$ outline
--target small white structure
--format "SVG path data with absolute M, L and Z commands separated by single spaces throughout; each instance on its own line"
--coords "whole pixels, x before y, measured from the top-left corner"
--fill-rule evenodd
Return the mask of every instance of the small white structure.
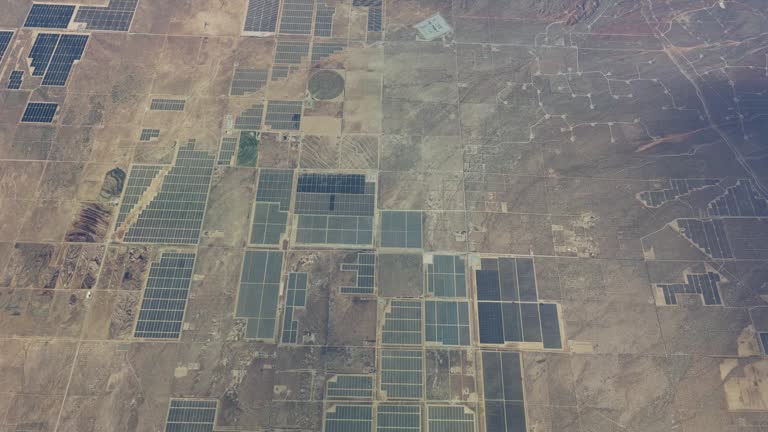
M 438 13 L 415 25 L 415 27 L 419 32 L 423 39 L 430 41 L 441 37 L 452 32 L 452 28 L 439 13 Z

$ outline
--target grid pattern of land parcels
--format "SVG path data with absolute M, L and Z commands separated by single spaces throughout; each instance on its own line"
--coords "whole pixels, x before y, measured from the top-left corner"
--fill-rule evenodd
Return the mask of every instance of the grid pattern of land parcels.
M 629 431 L 759 432 L 768 424 L 768 102 L 768 14 L 765 0 L 485 0 L 481 1 L 313 0 L 45 0 L 0 1 L 0 431 L 567 432 Z

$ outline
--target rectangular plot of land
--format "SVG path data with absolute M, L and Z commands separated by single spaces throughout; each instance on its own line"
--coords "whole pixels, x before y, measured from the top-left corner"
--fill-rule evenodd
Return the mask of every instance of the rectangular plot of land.
M 294 317 L 296 308 L 305 308 L 308 277 L 308 273 L 298 273 L 290 272 L 286 294 L 286 301 L 282 331 L 281 343 L 297 343 L 299 329 L 298 327 L 299 323 Z
M 14 33 L 13 31 L 0 31 L 0 60 L 2 60 L 5 53 L 10 43 Z
M 475 422 L 474 413 L 461 406 L 440 406 L 430 405 L 427 407 L 428 413 L 428 426 L 430 432 L 474 432 L 475 428 Z
M 138 0 L 110 0 L 107 6 L 95 6 L 91 7 L 81 6 L 78 10 L 74 21 L 78 23 L 85 23 L 88 30 L 98 30 L 127 31 L 131 24 Z
M 265 119 L 265 125 L 274 130 L 300 130 L 302 110 L 302 101 L 269 101 L 267 108 Z
M 309 244 L 333 244 L 368 245 L 372 243 L 373 217 L 375 206 L 375 186 L 373 182 L 367 182 L 364 175 L 354 174 L 323 174 L 308 173 L 300 175 L 297 186 L 295 212 L 298 216 L 296 243 Z
M 373 398 L 374 384 L 374 377 L 370 375 L 337 375 L 326 382 L 326 399 L 331 400 L 363 399 L 370 400 Z
M 542 340 L 540 319 L 538 303 L 520 303 L 523 332 L 523 342 L 541 342 Z
M 423 374 L 422 369 L 423 355 L 422 351 L 406 350 L 393 350 L 385 349 L 381 351 L 381 380 L 380 389 L 383 395 L 388 399 L 420 399 L 422 395 L 422 382 Z
M 479 327 L 480 343 L 495 344 L 503 344 L 505 340 L 503 319 L 501 303 L 489 302 L 478 302 L 478 321 Z
M 315 21 L 314 35 L 320 37 L 330 37 L 332 34 L 332 30 L 333 16 L 336 8 L 327 6 L 323 4 L 318 4 Z
M 545 349 L 561 349 L 562 345 L 557 307 L 555 304 L 543 304 L 539 304 L 543 345 Z
M 246 338 L 266 340 L 274 340 L 276 327 L 276 322 L 282 265 L 283 253 L 278 251 L 260 251 L 248 250 L 245 254 L 242 270 L 235 317 L 247 319 Z
M 129 226 L 123 240 L 127 242 L 139 243 L 194 244 L 198 243 L 215 161 L 215 156 L 203 151 L 195 150 L 195 143 L 191 141 L 179 149 L 175 163 L 163 178 L 159 189 L 141 209 Z
M 151 265 L 135 330 L 134 336 L 140 338 L 165 339 L 175 339 L 180 336 L 183 318 L 189 291 L 195 257 L 195 253 L 163 253 L 158 261 Z
M 184 111 L 185 105 L 185 100 L 173 99 L 153 98 L 151 101 L 150 110 L 171 111 Z
M 37 36 L 28 56 L 31 60 L 30 65 L 33 70 L 32 72 L 32 76 L 43 76 L 47 69 L 54 51 L 60 39 L 61 35 L 59 34 L 39 33 Z
M 33 123 L 50 123 L 52 122 L 58 107 L 58 104 L 54 103 L 45 103 L 29 102 L 26 107 L 21 120 L 22 122 Z
M 538 300 L 536 288 L 533 263 L 533 259 L 529 258 L 516 258 L 517 276 L 519 291 L 519 297 L 521 301 L 536 301 Z
M 482 269 L 475 271 L 477 291 L 477 296 L 478 300 L 501 300 L 499 277 L 499 273 L 498 270 L 492 270 Z
M 249 0 L 244 27 L 244 32 L 265 32 L 272 33 L 276 31 L 277 18 L 279 7 L 279 0 Z
M 238 130 L 257 130 L 261 129 L 262 118 L 263 114 L 263 105 L 259 104 L 255 104 L 238 115 L 236 116 L 235 121 L 234 128 Z
M 482 355 L 486 426 L 488 430 L 494 430 L 516 432 L 526 432 L 524 405 L 524 398 L 522 376 L 522 367 L 519 353 L 482 352 Z
M 335 53 L 342 51 L 346 48 L 346 45 L 342 43 L 322 42 L 317 42 L 313 44 L 312 51 L 311 61 L 313 64 L 317 63 L 324 58 L 329 57 Z
M 356 272 L 356 285 L 353 287 L 341 287 L 339 291 L 343 294 L 373 294 L 375 289 L 375 269 L 376 255 L 372 253 L 361 252 L 356 255 L 354 263 L 344 263 L 340 266 L 342 271 L 352 271 Z
M 482 352 L 484 392 L 485 400 L 523 401 L 523 386 L 522 382 L 520 353 L 512 352 Z
M 218 405 L 218 400 L 173 399 L 171 399 L 166 422 L 165 432 L 210 432 L 214 430 L 216 414 Z
M 290 34 L 309 35 L 311 31 L 314 6 L 314 0 L 283 0 L 282 13 L 280 24 L 280 28 L 279 32 L 283 34 Z
M 389 308 L 384 315 L 382 334 L 382 343 L 393 345 L 420 345 L 422 342 L 422 305 L 420 301 L 391 300 Z
M 219 153 L 217 161 L 217 165 L 223 166 L 227 166 L 231 165 L 233 157 L 236 151 L 237 147 L 237 138 L 233 137 L 223 137 L 221 141 Z
M 380 404 L 377 408 L 377 432 L 412 431 L 416 432 L 421 430 L 421 407 L 418 405 L 394 405 Z
M 293 170 L 269 169 L 262 169 L 260 172 L 257 192 L 256 195 L 256 201 L 261 202 L 271 202 L 280 203 L 280 211 L 288 211 L 290 205 L 291 193 L 293 186 Z
M 13 70 L 9 76 L 9 79 L 7 87 L 8 89 L 17 90 L 21 88 L 24 71 Z M 1 55 L 0 58 L 1 60 Z
M 434 255 L 432 263 L 426 265 L 426 279 L 428 292 L 436 297 L 466 297 L 466 282 L 465 263 L 463 258 L 459 256 L 443 255 Z
M 381 246 L 395 248 L 422 248 L 422 213 L 415 211 L 389 211 L 381 210 Z
M 264 203 L 256 202 L 254 210 L 254 216 L 250 239 L 250 243 L 256 245 L 278 245 L 285 230 L 289 213 L 281 211 L 278 203 Z
M 380 32 L 382 29 L 382 7 L 371 7 L 368 9 L 367 32 Z
M 523 402 L 515 402 L 495 401 L 487 400 L 485 403 L 485 412 L 486 430 L 491 431 L 520 432 L 527 432 L 526 426 L 524 406 Z
M 274 64 L 290 65 L 292 64 L 297 65 L 302 63 L 302 59 L 309 55 L 310 44 L 307 42 L 285 41 L 278 41 L 276 48 Z M 273 70 L 273 76 L 274 74 L 274 68 Z
M 469 314 L 469 310 L 468 303 L 464 301 L 437 301 L 427 300 L 425 303 L 425 329 L 426 333 L 425 338 L 427 342 L 433 342 L 445 345 L 469 345 L 470 341 Z
M 266 85 L 267 81 L 268 70 L 264 69 L 236 69 L 232 81 L 230 91 L 230 95 L 235 96 L 240 96 L 252 93 L 262 88 Z
M 365 405 L 337 404 L 325 413 L 324 432 L 372 432 L 373 424 L 373 407 L 370 405 Z
M 43 79 L 42 85 L 59 86 L 64 86 L 66 83 L 74 62 L 80 60 L 88 39 L 87 35 L 66 34 L 62 35 L 57 45 Z
M 24 27 L 33 28 L 48 28 L 63 29 L 67 28 L 75 10 L 75 5 L 33 4 L 25 22 Z
M 139 141 L 146 142 L 150 141 L 155 138 L 158 138 L 160 135 L 160 130 L 158 129 L 149 129 L 145 128 L 144 130 L 143 128 L 140 134 Z

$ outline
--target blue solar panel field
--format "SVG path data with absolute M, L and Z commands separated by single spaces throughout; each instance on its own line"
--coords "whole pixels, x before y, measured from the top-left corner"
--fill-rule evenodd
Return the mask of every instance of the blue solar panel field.
M 54 103 L 46 103 L 30 102 L 26 107 L 21 121 L 31 123 L 51 123 L 58 107 L 58 104 Z
M 64 29 L 68 27 L 75 10 L 75 5 L 33 4 L 25 22 L 24 27 L 33 28 L 43 28 Z
M 45 73 L 51 60 L 52 56 L 61 36 L 60 34 L 39 33 L 32 47 L 28 57 L 31 59 L 32 76 L 43 76 Z
M 16 90 L 20 89 L 24 72 L 16 70 L 11 72 L 9 79 L 7 88 L 9 89 Z
M 9 45 L 14 33 L 15 32 L 9 31 L 0 31 L 0 61 L 2 60 L 6 50 Z
M 81 59 L 84 50 L 88 39 L 87 35 L 76 34 L 68 35 L 62 35 L 54 52 L 49 66 L 42 83 L 43 85 L 60 86 L 65 85 L 74 62 Z

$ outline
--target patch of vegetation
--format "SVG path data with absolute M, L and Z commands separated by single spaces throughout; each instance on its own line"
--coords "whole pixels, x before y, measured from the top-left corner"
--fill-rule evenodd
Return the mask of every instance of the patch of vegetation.
M 259 138 L 259 132 L 253 131 L 241 131 L 237 155 L 237 165 L 240 166 L 255 167 L 257 162 Z

